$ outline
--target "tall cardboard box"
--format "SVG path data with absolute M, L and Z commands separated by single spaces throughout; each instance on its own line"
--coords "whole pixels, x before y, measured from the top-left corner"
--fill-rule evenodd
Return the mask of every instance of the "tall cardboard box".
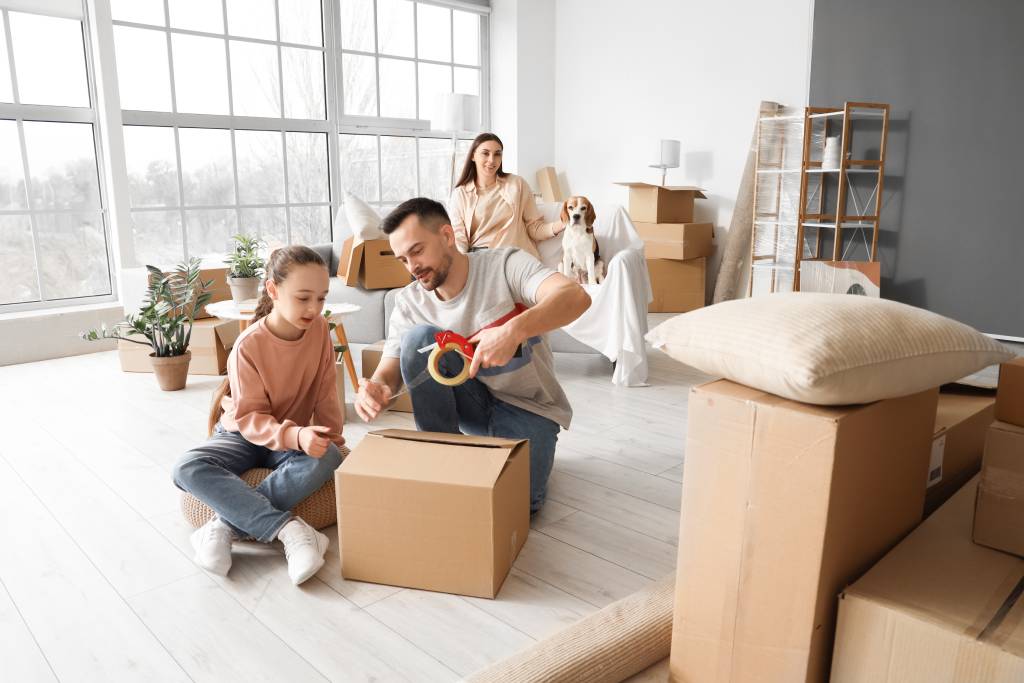
M 229 353 L 239 334 L 239 326 L 238 321 L 207 318 L 194 321 L 189 346 L 192 355 L 189 365 L 188 373 L 198 375 L 221 375 L 226 373 L 226 364 Z M 119 361 L 123 372 L 153 372 L 149 354 L 153 352 L 150 346 L 122 340 L 118 340 Z M 134 337 L 144 341 L 143 336 Z
M 976 488 L 976 479 L 957 493 L 858 581 L 845 590 L 841 598 L 831 683 L 1018 683 L 1024 680 L 1024 603 L 1017 589 L 1024 580 L 1024 560 L 971 543 L 971 521 Z
M 342 576 L 349 579 L 487 598 L 495 597 L 529 533 L 529 441 L 400 430 L 385 430 L 368 433 L 335 472 Z
M 634 222 L 655 223 L 692 223 L 694 214 L 694 199 L 706 197 L 702 188 L 690 186 L 664 186 L 641 182 L 619 182 L 615 184 L 629 187 L 629 215 Z
M 387 239 L 366 240 L 356 244 L 351 236 L 344 242 L 339 264 L 338 276 L 344 279 L 348 286 L 361 286 L 366 289 L 387 289 L 403 287 L 412 282 L 412 277 L 405 267 L 395 256 Z
M 361 356 L 361 369 L 362 377 L 370 379 L 379 364 L 381 360 L 385 341 L 382 340 L 363 348 Z M 410 393 L 406 393 L 393 400 L 389 408 L 391 411 L 413 413 L 413 408 Z
M 936 415 L 937 389 L 865 405 L 825 407 L 797 403 L 721 379 L 690 390 L 670 669 L 672 682 L 821 681 L 828 675 L 839 591 L 865 571 L 920 522 L 925 495 L 924 486 Z
M 645 245 L 645 256 L 650 259 L 656 258 L 682 260 L 710 256 L 714 247 L 713 223 L 636 223 L 635 226 Z
M 995 414 L 997 420 L 1024 427 L 1024 357 L 1018 357 L 1013 361 L 1000 364 Z
M 930 515 L 973 477 L 980 470 L 986 435 L 994 417 L 994 401 L 993 397 L 974 394 L 939 393 L 934 434 L 926 486 L 925 515 Z
M 540 190 L 543 201 L 548 202 L 562 202 L 564 199 L 557 176 L 556 168 L 548 166 L 540 169 L 537 173 L 538 186 Z
M 649 312 L 686 312 L 705 306 L 706 259 L 702 257 L 684 261 L 661 259 L 647 259 L 647 266 L 652 290 L 653 298 L 649 305 Z
M 1024 557 L 1024 427 L 997 421 L 990 426 L 986 439 L 975 512 L 973 535 L 975 543 Z

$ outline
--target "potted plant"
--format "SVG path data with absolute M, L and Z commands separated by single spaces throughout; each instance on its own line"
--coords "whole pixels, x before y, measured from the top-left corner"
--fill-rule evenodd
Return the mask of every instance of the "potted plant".
M 234 249 L 224 261 L 229 267 L 227 279 L 232 293 L 232 299 L 237 303 L 257 298 L 260 280 L 264 272 L 264 261 L 257 252 L 265 245 L 260 238 L 239 234 L 232 238 L 235 242 Z
M 174 272 L 166 273 L 151 265 L 145 266 L 149 272 L 148 287 L 138 314 L 129 314 L 126 320 L 109 329 L 103 324 L 99 330 L 95 329 L 79 333 L 81 338 L 90 341 L 102 339 L 118 339 L 150 346 L 153 351 L 150 356 L 154 371 L 161 389 L 167 392 L 185 388 L 191 353 L 188 348 L 196 311 L 209 302 L 212 296 L 208 291 L 214 280 L 203 282 L 200 278 L 201 259 L 193 258 L 187 263 L 179 264 Z M 146 341 L 137 340 L 135 336 L 145 337 Z
M 336 381 L 339 398 L 341 404 L 344 410 L 345 402 L 345 370 L 343 360 L 343 355 L 347 350 L 347 346 L 335 343 L 333 347 L 336 355 Z M 328 309 L 323 311 L 323 315 L 328 322 L 329 334 L 333 334 L 338 325 L 331 321 L 331 311 Z

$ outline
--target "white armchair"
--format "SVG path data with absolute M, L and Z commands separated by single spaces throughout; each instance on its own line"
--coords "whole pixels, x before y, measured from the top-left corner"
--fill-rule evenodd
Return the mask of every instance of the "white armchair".
M 612 380 L 615 385 L 642 386 L 647 384 L 648 368 L 644 337 L 648 330 L 647 311 L 652 295 L 642 241 L 625 210 L 619 205 L 595 206 L 597 217 L 594 227 L 602 258 L 606 262 L 607 276 L 600 285 L 583 285 L 592 298 L 592 305 L 580 318 L 563 328 L 567 334 L 598 351 L 616 364 Z M 540 258 L 544 264 L 557 270 L 562 257 L 561 240 L 561 236 L 539 243 Z M 558 221 L 561 207 L 560 203 L 539 203 L 539 207 L 546 221 Z

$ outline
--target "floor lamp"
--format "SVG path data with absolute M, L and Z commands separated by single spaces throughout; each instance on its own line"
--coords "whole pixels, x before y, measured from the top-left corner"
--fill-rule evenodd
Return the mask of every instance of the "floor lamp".
M 435 131 L 443 131 L 451 134 L 452 144 L 451 162 L 449 177 L 449 197 L 454 188 L 457 141 L 460 133 L 470 133 L 475 135 L 479 131 L 480 125 L 480 96 L 457 93 L 448 93 L 442 95 L 437 111 L 437 118 L 431 118 L 431 129 Z

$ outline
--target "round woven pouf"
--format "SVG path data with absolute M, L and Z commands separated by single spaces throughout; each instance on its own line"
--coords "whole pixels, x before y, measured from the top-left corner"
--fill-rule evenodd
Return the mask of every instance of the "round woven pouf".
M 333 525 L 337 522 L 337 514 L 334 477 L 332 477 L 322 487 L 296 506 L 292 512 L 317 530 Z M 190 493 L 183 492 L 181 498 L 181 507 L 186 520 L 196 529 L 211 520 L 214 514 L 212 509 Z M 268 468 L 253 468 L 240 475 L 249 486 L 255 488 L 273 471 Z

